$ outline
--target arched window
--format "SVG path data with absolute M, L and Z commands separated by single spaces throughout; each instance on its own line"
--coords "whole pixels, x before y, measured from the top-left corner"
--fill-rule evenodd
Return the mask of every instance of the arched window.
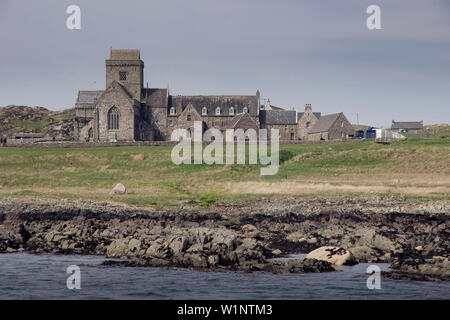
M 216 110 L 216 115 L 220 115 L 221 114 L 221 110 L 220 107 L 217 107 Z
M 202 109 L 202 115 L 207 115 L 207 109 L 208 108 L 204 107 Z
M 108 130 L 118 130 L 119 128 L 120 113 L 118 109 L 116 107 L 112 107 L 108 112 Z
M 172 107 L 170 109 L 170 115 L 175 115 L 175 109 L 176 108 Z
M 243 113 L 248 113 L 248 108 L 246 107 L 243 108 Z
M 308 122 L 306 122 L 306 128 L 309 128 L 311 124 L 308 120 Z
M 229 112 L 230 115 L 234 115 L 235 112 L 234 107 L 230 107 Z

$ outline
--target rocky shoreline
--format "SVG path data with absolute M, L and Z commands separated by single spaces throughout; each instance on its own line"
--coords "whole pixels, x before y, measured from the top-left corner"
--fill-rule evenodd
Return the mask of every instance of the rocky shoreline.
M 300 200 L 293 198 L 273 199 L 267 198 L 199 207 L 188 203 L 182 207 L 174 209 L 153 209 L 134 207 L 112 202 L 98 202 L 75 200 L 53 200 L 30 197 L 0 199 L 0 253 L 18 252 L 62 254 L 92 254 L 125 260 L 119 262 L 108 259 L 105 264 L 116 265 L 191 268 L 201 270 L 259 271 L 281 273 L 327 272 L 336 270 L 337 260 L 325 259 L 313 255 L 304 260 L 274 261 L 270 259 L 293 253 L 307 253 L 325 246 L 337 247 L 333 254 L 344 254 L 349 256 L 353 262 L 390 262 L 393 272 L 385 275 L 397 279 L 432 280 L 450 280 L 449 250 L 450 205 L 446 201 L 427 204 L 395 198 L 361 197 L 352 199 L 344 198 L 319 198 L 308 200 Z

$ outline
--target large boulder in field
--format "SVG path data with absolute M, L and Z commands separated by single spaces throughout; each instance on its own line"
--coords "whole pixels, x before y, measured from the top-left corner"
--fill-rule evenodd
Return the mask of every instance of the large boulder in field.
M 121 194 L 125 194 L 127 193 L 127 189 L 126 188 L 123 184 L 119 183 L 117 184 L 116 184 L 114 188 L 111 190 L 110 195 Z
M 308 259 L 315 259 L 319 260 L 326 261 L 336 266 L 347 265 L 353 265 L 357 263 L 355 258 L 350 251 L 342 248 L 330 246 L 324 246 L 310 252 L 306 257 Z

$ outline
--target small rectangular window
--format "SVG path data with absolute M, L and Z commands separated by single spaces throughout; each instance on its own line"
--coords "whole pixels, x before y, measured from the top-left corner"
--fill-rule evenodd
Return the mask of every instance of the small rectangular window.
M 122 81 L 127 80 L 127 73 L 122 71 L 120 72 L 119 73 L 119 79 Z

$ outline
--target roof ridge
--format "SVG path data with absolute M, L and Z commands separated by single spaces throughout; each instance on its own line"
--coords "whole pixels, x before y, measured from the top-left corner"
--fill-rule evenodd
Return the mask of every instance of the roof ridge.
M 256 95 L 225 95 L 209 94 L 207 95 L 179 95 L 177 96 L 186 97 L 256 97 Z

